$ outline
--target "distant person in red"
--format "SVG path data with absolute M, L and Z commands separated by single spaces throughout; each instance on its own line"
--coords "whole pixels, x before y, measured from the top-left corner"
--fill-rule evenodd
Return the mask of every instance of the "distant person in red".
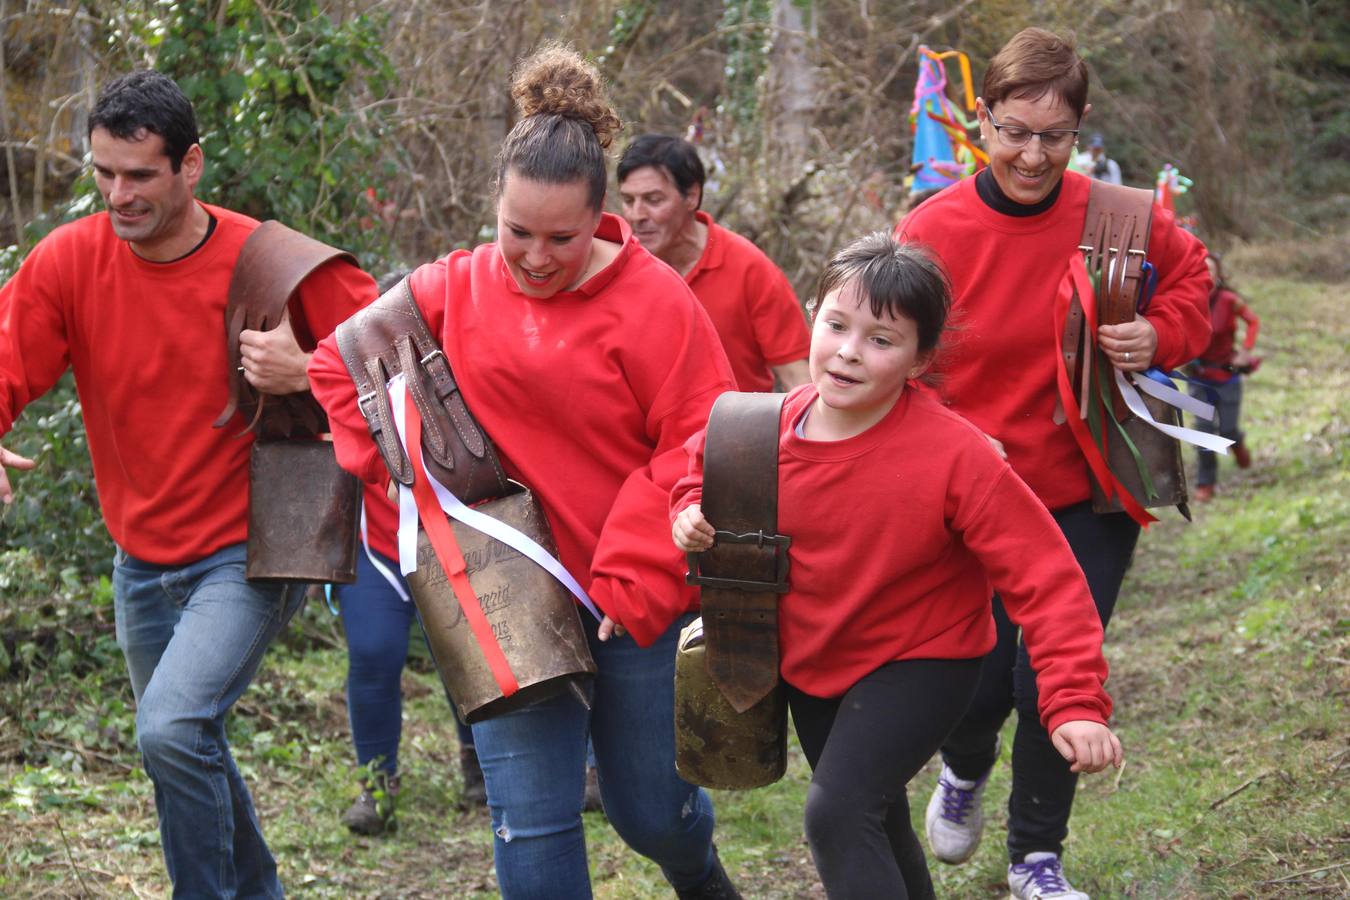
M 715 223 L 710 215 L 700 209 L 706 172 L 694 146 L 681 138 L 647 133 L 632 142 L 621 157 L 617 171 L 623 214 L 643 247 L 675 269 L 685 279 L 710 316 L 728 355 L 740 391 L 771 391 L 776 384 L 785 391 L 810 380 L 806 360 L 810 340 L 802 310 L 791 285 L 780 269 L 750 241 Z
M 1195 423 L 1198 430 L 1218 434 L 1235 442 L 1231 449 L 1238 468 L 1247 469 L 1251 464 L 1251 454 L 1239 425 L 1244 375 L 1251 373 L 1259 363 L 1259 358 L 1252 355 L 1260 325 L 1259 318 L 1226 281 L 1218 254 L 1211 252 L 1206 260 L 1214 284 L 1209 299 L 1212 333 L 1210 344 L 1199 356 L 1194 365 L 1195 377 L 1203 385 L 1193 385 L 1191 391 L 1194 396 L 1215 406 L 1216 414 L 1214 421 L 1196 418 Z M 1199 503 L 1212 500 L 1217 487 L 1218 475 L 1218 455 L 1202 448 L 1198 450 L 1198 469 L 1193 496 Z M 1245 325 L 1245 334 L 1241 346 L 1236 341 L 1239 318 Z
M 924 243 L 940 257 L 952 279 L 955 333 L 935 362 L 942 400 L 1001 446 L 1010 465 L 1051 512 L 1083 569 L 1104 627 L 1108 623 L 1141 529 L 1126 513 L 1098 514 L 1092 510 L 1089 468 L 1063 415 L 1056 412 L 1059 336 L 1052 311 L 1083 231 L 1092 179 L 1068 169 L 1076 138 L 1088 113 L 1088 69 L 1071 44 L 1043 29 L 1029 28 L 1014 36 L 989 63 L 976 109 L 982 138 L 990 158 L 988 167 L 950 187 L 907 215 L 896 231 L 901 240 Z M 926 829 L 935 857 L 958 864 L 974 855 L 984 826 L 983 795 L 989 774 L 999 758 L 998 735 L 1008 716 L 1017 709 L 1008 820 L 1009 888 L 1016 900 L 1085 900 L 1064 875 L 1061 861 L 1077 780 L 1052 743 L 1037 714 L 1037 683 L 1025 646 L 997 597 L 993 605 L 1000 638 L 985 663 L 981 687 L 968 713 L 942 747 L 944 765 L 926 814 Z M 1130 323 L 1099 326 L 1097 340 L 1109 363 L 1122 371 L 1141 372 L 1153 366 L 1172 368 L 1194 359 L 1208 339 L 1208 278 L 1202 243 L 1176 226 L 1173 215 L 1154 206 L 1147 257 L 1159 276 L 1148 310 Z
M 934 358 L 950 302 L 945 274 L 922 250 L 876 233 L 837 253 L 820 280 L 809 361 L 813 382 L 789 393 L 782 412 L 777 456 L 779 529 L 789 537 L 789 590 L 779 601 L 780 668 L 800 745 L 814 773 L 806 797 L 805 834 L 828 898 L 933 898 L 934 891 L 922 848 L 911 824 L 905 786 L 936 752 L 977 691 L 984 656 L 995 644 L 991 584 L 1025 633 L 1041 690 L 1038 718 L 1050 732 L 1055 750 L 1076 773 L 1122 765 L 1122 747 L 1106 724 L 1110 711 L 1101 629 L 1085 579 L 1050 514 L 977 429 L 941 404 L 932 392 L 912 389 Z M 673 535 L 677 547 L 691 553 L 712 546 L 715 526 L 701 512 L 705 431 L 688 441 L 689 473 L 672 491 Z
M 116 630 L 136 702 L 136 741 L 153 788 L 163 853 L 175 897 L 282 897 L 277 868 L 226 737 L 226 715 L 254 678 L 266 649 L 304 600 L 301 586 L 248 582 L 245 573 L 251 437 L 241 416 L 224 429 L 211 426 L 230 395 L 224 317 L 229 285 L 243 244 L 260 224 L 251 218 L 194 198 L 205 165 L 193 107 L 173 80 L 158 72 L 138 70 L 106 84 L 88 117 L 93 177 L 107 209 L 62 226 L 38 243 L 0 293 L 0 436 L 8 432 L 23 408 L 49 390 L 68 368 L 74 373 L 105 525 L 116 545 L 113 573 Z M 252 386 L 271 395 L 307 390 L 307 348 L 376 296 L 375 282 L 355 265 L 337 259 L 315 270 L 295 293 L 280 326 L 268 331 L 243 330 L 240 339 L 243 374 Z M 0 447 L 0 466 L 25 470 L 34 463 Z M 11 483 L 0 467 L 0 501 L 12 501 Z

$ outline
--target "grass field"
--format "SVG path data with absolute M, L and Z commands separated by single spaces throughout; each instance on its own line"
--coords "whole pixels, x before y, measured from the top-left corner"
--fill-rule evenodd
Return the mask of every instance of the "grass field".
M 1083 778 L 1066 854 L 1072 880 L 1095 897 L 1350 897 L 1350 403 L 1350 331 L 1345 314 L 1344 242 L 1339 243 L 1339 271 L 1330 282 L 1293 278 L 1256 251 L 1229 257 L 1240 288 L 1262 317 L 1263 368 L 1249 383 L 1244 414 L 1256 465 L 1241 473 L 1224 461 L 1219 495 L 1187 524 L 1171 511 L 1144 536 L 1108 637 L 1116 720 L 1129 759 L 1124 771 Z M 405 791 L 394 836 L 355 840 L 336 821 L 352 795 L 351 755 L 342 690 L 345 661 L 335 619 L 312 605 L 269 659 L 232 723 L 232 740 L 290 893 L 298 897 L 494 897 L 487 814 L 458 810 L 454 734 L 439 687 L 424 662 L 406 675 Z M 134 756 L 129 693 L 111 635 L 111 614 L 104 587 L 71 612 L 63 639 L 29 640 L 11 603 L 0 623 L 21 662 L 0 678 L 0 895 L 15 897 L 165 896 L 151 790 Z M 823 898 L 801 834 L 800 813 L 808 772 L 798 755 L 782 783 L 753 793 L 717 795 L 718 841 L 727 866 L 748 898 Z M 1005 758 L 992 777 L 990 828 L 976 858 L 961 868 L 934 866 L 940 897 L 1005 897 L 1002 810 L 1009 776 Z M 600 814 L 587 814 L 587 828 L 596 893 L 601 898 L 671 897 L 654 867 L 623 848 Z M 936 773 L 931 768 L 912 784 L 911 803 L 919 818 Z M 73 658 L 44 658 L 49 647 Z

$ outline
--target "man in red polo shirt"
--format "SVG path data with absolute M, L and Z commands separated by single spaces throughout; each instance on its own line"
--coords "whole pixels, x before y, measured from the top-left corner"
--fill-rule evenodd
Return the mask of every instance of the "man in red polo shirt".
M 225 429 L 211 426 L 228 397 L 230 372 L 225 339 L 225 312 L 229 282 L 244 242 L 259 224 L 257 220 L 194 198 L 204 165 L 193 108 L 176 84 L 161 73 L 139 70 L 106 85 L 88 118 L 93 174 L 107 209 L 62 226 L 38 243 L 0 292 L 0 438 L 9 431 L 23 408 L 51 388 L 68 368 L 73 370 L 105 525 L 116 545 L 113 579 L 116 633 L 136 699 L 136 740 L 154 789 L 163 852 L 175 897 L 282 897 L 282 889 L 245 784 L 226 741 L 225 717 L 256 674 L 265 650 L 302 602 L 302 587 L 245 581 L 250 437 L 234 437 L 246 425 L 240 416 Z M 253 387 L 273 395 L 307 390 L 307 349 L 376 295 L 374 280 L 348 261 L 333 260 L 309 275 L 289 304 L 289 317 L 273 330 L 241 333 L 242 370 Z M 5 469 L 32 469 L 34 462 L 0 446 L 0 502 L 11 503 L 14 494 Z
M 623 213 L 643 247 L 681 273 L 709 315 L 730 360 L 740 391 L 771 391 L 777 385 L 785 391 L 810 380 L 806 359 L 810 338 L 798 299 L 784 273 L 749 240 L 715 223 L 710 215 L 700 210 L 706 173 L 693 145 L 679 138 L 645 133 L 628 146 L 618 165 L 618 177 Z

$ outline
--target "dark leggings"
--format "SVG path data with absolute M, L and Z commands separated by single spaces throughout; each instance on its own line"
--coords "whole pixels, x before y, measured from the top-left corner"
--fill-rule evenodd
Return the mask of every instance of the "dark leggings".
M 1062 854 L 1078 777 L 1055 748 L 1040 720 L 1035 675 L 1018 628 L 1010 622 L 1000 599 L 995 595 L 993 605 L 997 634 L 997 646 L 984 660 L 979 689 L 967 713 L 942 747 L 943 761 L 963 780 L 979 780 L 991 769 L 997 757 L 997 737 L 1012 709 L 1019 711 L 1012 751 L 1012 787 L 1009 800 L 1008 851 L 1012 863 L 1022 863 L 1027 853 L 1047 851 Z M 1052 513 L 1084 572 L 1104 628 L 1109 621 L 1139 534 L 1139 526 L 1123 513 L 1099 515 L 1092 512 L 1090 503 L 1081 503 Z
M 873 900 L 877 898 L 930 898 L 935 896 L 921 845 L 911 826 L 905 786 L 932 756 L 960 718 L 975 692 L 981 669 L 981 659 L 964 660 L 909 660 L 890 663 L 867 675 L 840 698 L 820 699 L 788 686 L 788 698 L 797 734 L 813 774 L 806 798 L 805 829 L 812 856 L 830 900 Z

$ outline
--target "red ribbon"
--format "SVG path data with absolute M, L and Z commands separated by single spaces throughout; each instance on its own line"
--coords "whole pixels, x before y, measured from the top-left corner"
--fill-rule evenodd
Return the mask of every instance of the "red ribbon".
M 447 576 L 457 599 L 503 697 L 510 697 L 519 690 L 519 685 L 482 609 L 480 601 L 468 578 L 465 561 L 448 519 L 436 497 L 423 463 L 422 450 L 422 418 L 410 395 L 405 401 L 405 426 L 408 452 L 414 475 L 412 489 L 421 522 L 439 562 Z
M 1084 329 L 1087 335 L 1087 350 L 1080 359 L 1083 366 L 1095 364 L 1097 319 L 1094 290 L 1081 253 L 1075 251 L 1070 257 L 1068 270 L 1061 282 L 1055 301 L 1057 380 L 1061 403 L 1070 429 L 1094 476 L 1109 500 L 1119 498 L 1123 509 L 1144 528 L 1156 520 L 1123 486 L 1110 470 L 1102 448 L 1095 442 L 1085 421 L 1079 414 L 1079 404 L 1072 387 L 1063 352 L 1060 346 L 1071 303 L 1076 295 L 1084 312 Z M 1103 420 L 1103 443 L 1107 441 L 1106 430 L 1111 412 L 1101 405 L 1100 397 L 1088 396 L 1088 402 L 1101 406 Z

